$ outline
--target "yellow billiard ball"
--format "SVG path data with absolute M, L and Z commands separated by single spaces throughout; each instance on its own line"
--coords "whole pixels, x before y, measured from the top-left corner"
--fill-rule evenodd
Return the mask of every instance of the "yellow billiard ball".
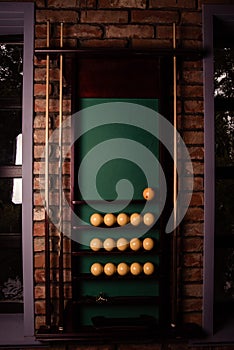
M 144 274 L 149 275 L 153 274 L 154 270 L 154 266 L 153 263 L 149 262 L 146 262 L 143 266 L 143 270 Z
M 117 267 L 117 273 L 121 276 L 122 276 L 126 275 L 129 271 L 129 266 L 124 262 L 120 263 L 119 263 Z
M 90 247 L 93 251 L 97 251 L 101 249 L 103 246 L 102 241 L 98 238 L 93 238 L 90 242 Z
M 130 218 L 130 222 L 133 226 L 137 226 L 140 225 L 141 221 L 142 223 L 142 216 L 138 213 L 134 213 L 132 214 L 131 214 Z
M 111 213 L 107 213 L 106 215 L 105 213 L 104 220 L 104 224 L 109 227 L 113 226 L 116 222 L 116 217 L 115 215 Z
M 111 276 L 116 273 L 116 266 L 112 263 L 108 263 L 104 265 L 104 272 L 107 276 Z
M 103 273 L 103 266 L 99 263 L 95 263 L 93 264 L 92 265 L 90 270 L 91 272 L 94 276 L 98 276 Z
M 129 243 L 127 239 L 122 237 L 123 238 L 119 238 L 117 241 L 117 246 L 118 250 L 123 251 L 124 251 L 129 247 Z
M 141 264 L 137 263 L 139 262 L 135 262 L 131 264 L 130 267 L 130 271 L 132 275 L 138 275 L 142 272 L 142 268 Z
M 113 250 L 113 249 L 116 245 L 115 241 L 113 241 L 115 240 L 111 238 L 107 238 L 103 243 L 103 246 L 105 250 L 109 251 Z
M 126 225 L 129 221 L 129 216 L 125 213 L 120 213 L 119 215 L 118 213 L 117 219 L 117 223 L 121 226 L 122 226 Z
M 155 219 L 154 215 L 152 213 L 148 212 L 149 213 L 145 213 L 143 217 L 144 224 L 148 226 L 150 226 L 154 223 Z
M 132 238 L 130 241 L 130 247 L 133 251 L 137 251 L 142 247 L 142 243 L 140 239 L 138 238 Z
M 144 199 L 148 200 L 152 200 L 154 198 L 155 194 L 154 190 L 153 189 L 149 187 L 150 188 L 145 188 L 143 192 L 143 195 Z
M 91 215 L 90 219 L 90 223 L 94 226 L 100 226 L 103 222 L 103 216 L 99 213 L 95 213 Z
M 144 239 L 143 242 L 143 248 L 148 251 L 152 250 L 154 246 L 154 240 L 152 238 L 148 237 Z

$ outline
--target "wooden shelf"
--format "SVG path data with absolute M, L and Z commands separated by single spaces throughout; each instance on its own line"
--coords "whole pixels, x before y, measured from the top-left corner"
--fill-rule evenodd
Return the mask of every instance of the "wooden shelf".
M 149 251 L 147 251 L 142 249 L 142 250 L 135 251 L 126 249 L 125 251 L 120 251 L 116 249 L 114 249 L 111 251 L 106 251 L 103 249 L 99 251 L 85 250 L 74 251 L 72 252 L 72 256 L 76 257 L 77 256 L 100 256 L 98 255 L 103 256 L 107 255 L 108 256 L 112 255 L 121 256 L 125 255 L 132 256 L 138 255 L 143 256 L 147 255 L 151 256 L 156 254 L 158 255 L 162 253 L 156 248 L 153 249 Z
M 105 48 L 98 48 L 92 49 L 84 48 L 86 49 L 70 48 L 62 48 L 53 47 L 49 48 L 39 48 L 34 50 L 35 55 L 48 55 L 46 54 L 55 55 L 64 54 L 72 56 L 103 58 L 102 57 L 112 56 L 116 57 L 121 56 L 126 57 L 130 56 L 141 57 L 147 56 L 164 57 L 180 57 L 188 59 L 198 60 L 203 58 L 208 53 L 203 49 L 197 49 L 175 48 L 177 49 L 169 48 L 161 48 L 143 49 L 121 48 L 123 49 Z
M 107 304 L 114 305 L 136 305 L 134 304 L 148 305 L 154 303 L 158 304 L 160 300 L 161 299 L 157 296 L 130 296 L 114 297 L 106 298 L 106 300 L 99 300 L 98 297 L 90 296 L 86 296 L 82 297 L 77 300 L 73 300 L 73 304 L 76 305 L 103 305 Z
M 130 274 L 130 273 L 124 276 L 121 276 L 117 274 L 117 273 L 111 276 L 106 276 L 104 273 L 98 276 L 95 276 L 90 273 L 82 273 L 72 277 L 74 281 L 79 280 L 111 280 L 109 281 L 116 280 L 135 280 L 152 279 L 159 278 L 158 274 L 156 273 L 155 273 L 151 275 L 146 275 L 143 273 L 140 274 L 135 276 L 135 275 Z

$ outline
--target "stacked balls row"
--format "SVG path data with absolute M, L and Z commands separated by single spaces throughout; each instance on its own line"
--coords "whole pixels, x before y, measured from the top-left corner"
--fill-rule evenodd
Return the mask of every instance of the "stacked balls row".
M 123 262 L 120 263 L 116 266 L 114 263 L 110 262 L 103 265 L 100 263 L 96 262 L 94 263 L 93 263 L 90 269 L 92 275 L 97 276 L 98 276 L 104 273 L 105 275 L 110 276 L 111 276 L 117 273 L 118 275 L 123 276 L 124 276 L 130 273 L 135 276 L 140 275 L 142 272 L 146 275 L 152 275 L 154 272 L 154 264 L 150 262 L 147 262 L 143 264 L 137 263 L 139 262 L 134 262 L 129 265 L 127 263 Z
M 115 226 L 113 225 L 118 224 L 120 226 L 124 226 L 128 224 L 130 222 L 133 226 L 137 226 L 143 223 L 148 226 L 150 226 L 154 223 L 155 219 L 155 215 L 149 212 L 143 215 L 136 213 L 131 214 L 130 216 L 125 213 L 119 213 L 117 216 L 112 213 L 108 213 L 104 215 L 104 216 L 99 213 L 93 213 L 90 217 L 90 224 L 97 227 L 102 225 L 103 224 L 107 226 L 108 227 Z
M 124 251 L 128 249 L 129 248 L 134 251 L 138 251 L 142 248 L 145 250 L 149 251 L 153 249 L 154 245 L 154 240 L 149 237 L 145 238 L 142 242 L 139 238 L 132 238 L 129 242 L 126 238 L 122 237 L 123 238 L 119 238 L 116 242 L 115 240 L 111 238 L 107 238 L 103 241 L 98 238 L 93 238 L 90 242 L 90 248 L 94 251 L 98 251 L 103 248 L 107 251 L 111 251 L 115 248 L 116 248 L 120 251 Z

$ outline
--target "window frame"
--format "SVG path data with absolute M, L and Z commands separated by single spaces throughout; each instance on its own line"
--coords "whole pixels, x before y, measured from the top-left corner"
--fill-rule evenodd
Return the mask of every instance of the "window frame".
M 215 280 L 214 271 L 214 249 L 215 227 L 215 121 L 214 114 L 215 110 L 214 105 L 214 68 L 213 40 L 214 18 L 225 20 L 234 19 L 234 5 L 225 5 L 218 4 L 214 5 L 208 4 L 203 4 L 203 36 L 204 48 L 209 52 L 203 61 L 204 77 L 204 135 L 205 163 L 204 183 L 205 191 L 205 202 L 204 200 L 205 212 L 204 241 L 204 263 L 203 286 L 203 327 L 208 336 L 203 342 L 218 343 L 234 343 L 234 325 L 230 324 L 224 327 L 221 331 L 215 332 L 214 329 L 214 284 Z
M 33 277 L 33 185 L 33 179 L 32 175 L 33 169 L 33 139 L 32 135 L 33 125 L 33 64 L 34 42 L 34 2 L 4 2 L 0 4 L 0 31 L 1 35 L 24 34 L 23 69 L 23 84 L 22 107 L 22 131 L 24 140 L 22 149 L 23 161 L 22 169 L 23 187 L 22 224 L 22 241 L 23 273 L 24 299 L 24 314 L 4 314 L 0 315 L 0 345 L 10 345 L 39 344 L 35 341 L 34 334 L 35 330 L 34 323 L 34 300 Z M 6 14 L 8 22 L 4 22 Z M 11 335 L 14 334 L 14 339 Z M 10 20 L 12 15 L 12 21 Z

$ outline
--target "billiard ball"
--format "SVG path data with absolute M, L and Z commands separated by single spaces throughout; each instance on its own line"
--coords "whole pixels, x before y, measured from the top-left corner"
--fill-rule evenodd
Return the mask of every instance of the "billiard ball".
M 113 226 L 116 222 L 116 217 L 115 215 L 111 213 L 108 213 L 104 215 L 104 224 L 109 227 Z
M 115 240 L 111 238 L 107 238 L 103 243 L 103 246 L 105 250 L 109 251 L 113 250 L 113 249 L 116 245 L 115 241 L 113 241 Z
M 132 238 L 130 241 L 130 247 L 133 251 L 137 251 L 142 247 L 142 243 L 140 239 L 138 238 Z
M 103 216 L 99 213 L 95 213 L 91 215 L 90 219 L 90 223 L 94 226 L 100 226 L 103 222 Z
M 146 213 L 144 214 L 143 219 L 145 225 L 150 226 L 154 223 L 155 219 L 155 218 L 153 214 L 148 212 L 149 213 Z
M 104 265 L 104 273 L 108 276 L 110 276 L 116 273 L 116 266 L 112 263 L 108 263 Z
M 153 274 L 154 270 L 154 266 L 153 263 L 149 262 L 146 262 L 143 266 L 143 270 L 144 274 L 149 275 Z
M 152 200 L 154 198 L 155 194 L 154 190 L 153 189 L 149 187 L 150 188 L 145 188 L 143 192 L 143 195 L 144 199 L 148 200 Z
M 141 264 L 137 263 L 139 262 L 135 262 L 131 264 L 130 267 L 130 271 L 132 275 L 138 275 L 142 272 L 142 268 Z
M 91 272 L 94 276 L 98 276 L 103 273 L 103 266 L 99 263 L 93 263 L 90 270 Z
M 124 262 L 120 263 L 119 263 L 117 267 L 117 273 L 121 276 L 122 276 L 126 275 L 129 271 L 129 266 Z
M 103 245 L 101 240 L 98 238 L 93 238 L 90 242 L 90 247 L 93 251 L 97 251 L 101 249 Z
M 138 213 L 133 213 L 132 215 L 131 213 L 130 219 L 130 223 L 134 226 L 138 226 L 142 221 L 142 216 Z
M 119 215 L 118 213 L 117 219 L 117 223 L 121 226 L 122 226 L 126 225 L 129 221 L 129 216 L 125 213 L 120 213 Z
M 154 245 L 154 240 L 152 238 L 148 237 L 144 239 L 143 242 L 143 248 L 148 251 L 153 249 Z
M 129 243 L 127 239 L 122 237 L 123 238 L 119 238 L 117 241 L 117 246 L 118 250 L 123 251 L 124 251 L 129 247 Z

